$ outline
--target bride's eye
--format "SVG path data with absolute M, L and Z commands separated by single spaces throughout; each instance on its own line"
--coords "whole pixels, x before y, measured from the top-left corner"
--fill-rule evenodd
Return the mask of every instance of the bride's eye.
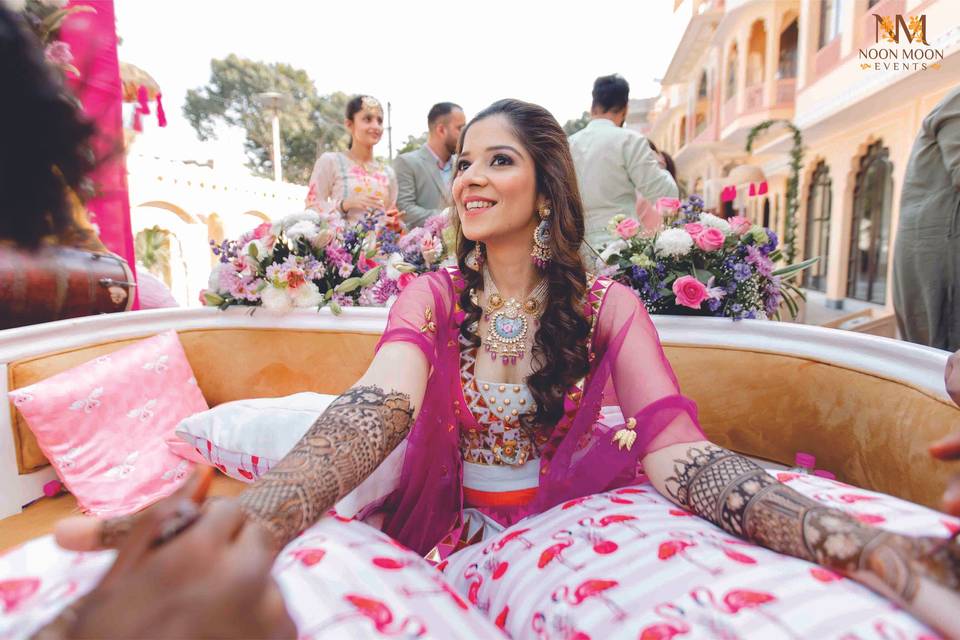
M 467 160 L 462 160 L 457 163 L 457 172 L 461 172 L 466 171 L 468 167 L 469 169 L 470 164 Z
M 502 154 L 496 154 L 491 161 L 491 166 L 507 166 L 513 164 L 512 159 L 508 155 Z

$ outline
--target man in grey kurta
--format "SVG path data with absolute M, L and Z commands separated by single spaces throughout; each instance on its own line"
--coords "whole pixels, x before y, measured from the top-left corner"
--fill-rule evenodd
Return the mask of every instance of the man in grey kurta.
M 440 213 L 449 203 L 450 185 L 454 171 L 454 154 L 461 130 L 465 124 L 465 114 L 459 106 L 450 102 L 442 102 L 433 106 L 428 114 L 428 140 L 422 148 L 397 156 L 393 166 L 398 182 L 397 208 L 404 213 L 403 220 L 410 229 L 420 226 L 429 218 Z
M 614 215 L 621 214 L 636 219 L 637 196 L 641 195 L 647 202 L 654 203 L 661 197 L 677 198 L 678 188 L 670 174 L 659 165 L 657 157 L 645 137 L 636 131 L 623 128 L 627 113 L 629 86 L 624 78 L 616 74 L 597 78 L 594 84 L 591 120 L 587 126 L 573 135 L 569 140 L 584 209 L 586 240 L 595 250 L 614 238 L 607 232 L 607 223 Z
M 894 305 L 901 336 L 909 341 L 951 351 L 960 350 L 960 87 L 952 91 L 926 116 L 913 146 L 904 177 L 894 258 L 893 277 Z

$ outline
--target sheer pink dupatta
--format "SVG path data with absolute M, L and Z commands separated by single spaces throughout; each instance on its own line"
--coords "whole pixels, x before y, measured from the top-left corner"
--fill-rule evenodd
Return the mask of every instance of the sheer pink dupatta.
M 664 355 L 655 328 L 641 303 L 627 288 L 601 278 L 590 287 L 586 310 L 589 318 L 596 317 L 592 348 L 595 363 L 583 385 L 570 390 L 566 397 L 566 411 L 541 455 L 541 484 L 533 503 L 503 514 L 510 523 L 565 501 L 628 484 L 636 479 L 638 462 L 646 452 L 671 444 L 702 439 L 694 403 L 681 395 L 674 375 Z M 386 517 L 384 531 L 407 546 L 425 555 L 455 526 L 462 507 L 459 426 L 462 410 L 458 357 L 458 330 L 463 315 L 455 301 L 462 283 L 458 271 L 422 275 L 406 288 L 391 310 L 387 329 L 380 343 L 403 341 L 418 345 L 433 366 L 422 408 L 410 434 L 398 488 L 385 500 Z M 624 425 L 606 426 L 597 422 L 604 399 L 604 390 L 612 375 L 623 413 L 636 419 L 636 441 L 628 448 L 618 446 L 612 435 Z

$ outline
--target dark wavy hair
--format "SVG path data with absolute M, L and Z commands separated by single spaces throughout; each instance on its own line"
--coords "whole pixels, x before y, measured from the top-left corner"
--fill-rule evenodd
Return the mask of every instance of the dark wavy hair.
M 17 16 L 0 3 L 0 86 L 4 87 L 6 97 L 0 100 L 0 232 L 0 238 L 12 240 L 23 247 L 36 247 L 46 236 L 59 235 L 76 230 L 70 193 L 81 194 L 84 180 L 95 164 L 89 141 L 95 130 L 80 114 L 78 109 L 67 95 L 61 83 L 44 61 L 42 46 Z
M 545 109 L 537 105 L 513 99 L 504 99 L 494 103 L 475 116 L 463 129 L 457 147 L 459 156 L 467 132 L 475 122 L 497 115 L 505 117 L 534 162 L 536 173 L 536 190 L 551 209 L 550 247 L 553 257 L 543 274 L 548 283 L 547 301 L 534 339 L 532 372 L 526 381 L 536 402 L 536 414 L 524 416 L 524 426 L 549 435 L 549 430 L 563 416 L 565 392 L 589 372 L 587 340 L 590 326 L 583 313 L 587 281 L 580 250 L 584 235 L 584 217 L 574 166 L 566 136 L 555 118 Z M 481 309 L 470 301 L 470 289 L 482 289 L 482 275 L 466 266 L 464 259 L 477 243 L 464 237 L 458 218 L 454 215 L 454 224 L 458 234 L 457 255 L 459 267 L 466 280 L 466 286 L 460 297 L 460 304 L 467 314 L 461 326 L 461 335 L 477 348 L 481 340 L 469 328 L 481 317 Z

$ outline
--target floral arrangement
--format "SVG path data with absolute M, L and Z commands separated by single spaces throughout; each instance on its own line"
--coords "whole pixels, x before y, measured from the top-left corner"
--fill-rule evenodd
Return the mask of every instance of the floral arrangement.
M 236 305 L 262 307 L 276 311 L 288 311 L 294 308 L 322 308 L 327 305 L 335 314 L 350 306 L 384 306 L 419 274 L 438 269 L 446 257 L 451 243 L 443 238 L 449 234 L 445 217 L 437 216 L 421 227 L 405 234 L 391 218 L 382 214 L 371 214 L 356 225 L 348 226 L 309 209 L 286 217 L 274 223 L 264 223 L 235 240 L 227 240 L 218 245 L 211 241 L 212 252 L 220 259 L 209 277 L 208 288 L 200 292 L 203 305 L 224 308 Z
M 68 0 L 7 0 L 8 6 L 14 11 L 20 12 L 33 32 L 43 44 L 46 62 L 63 74 L 70 74 L 79 78 L 79 71 L 74 65 L 74 57 L 69 45 L 58 37 L 59 31 L 66 18 L 75 13 L 96 11 L 93 7 L 83 5 L 67 7 Z
M 693 194 L 684 204 L 674 199 L 661 199 L 657 205 L 664 217 L 664 225 L 653 234 L 643 234 L 637 221 L 621 215 L 611 219 L 608 228 L 618 239 L 606 246 L 600 255 L 602 272 L 634 289 L 650 313 L 717 316 L 735 319 L 780 317 L 781 302 L 795 318 L 798 309 L 796 298 L 804 295 L 788 278 L 815 263 L 815 259 L 777 269 L 774 264 L 781 259 L 776 233 L 739 216 L 727 220 L 703 211 L 703 199 Z

